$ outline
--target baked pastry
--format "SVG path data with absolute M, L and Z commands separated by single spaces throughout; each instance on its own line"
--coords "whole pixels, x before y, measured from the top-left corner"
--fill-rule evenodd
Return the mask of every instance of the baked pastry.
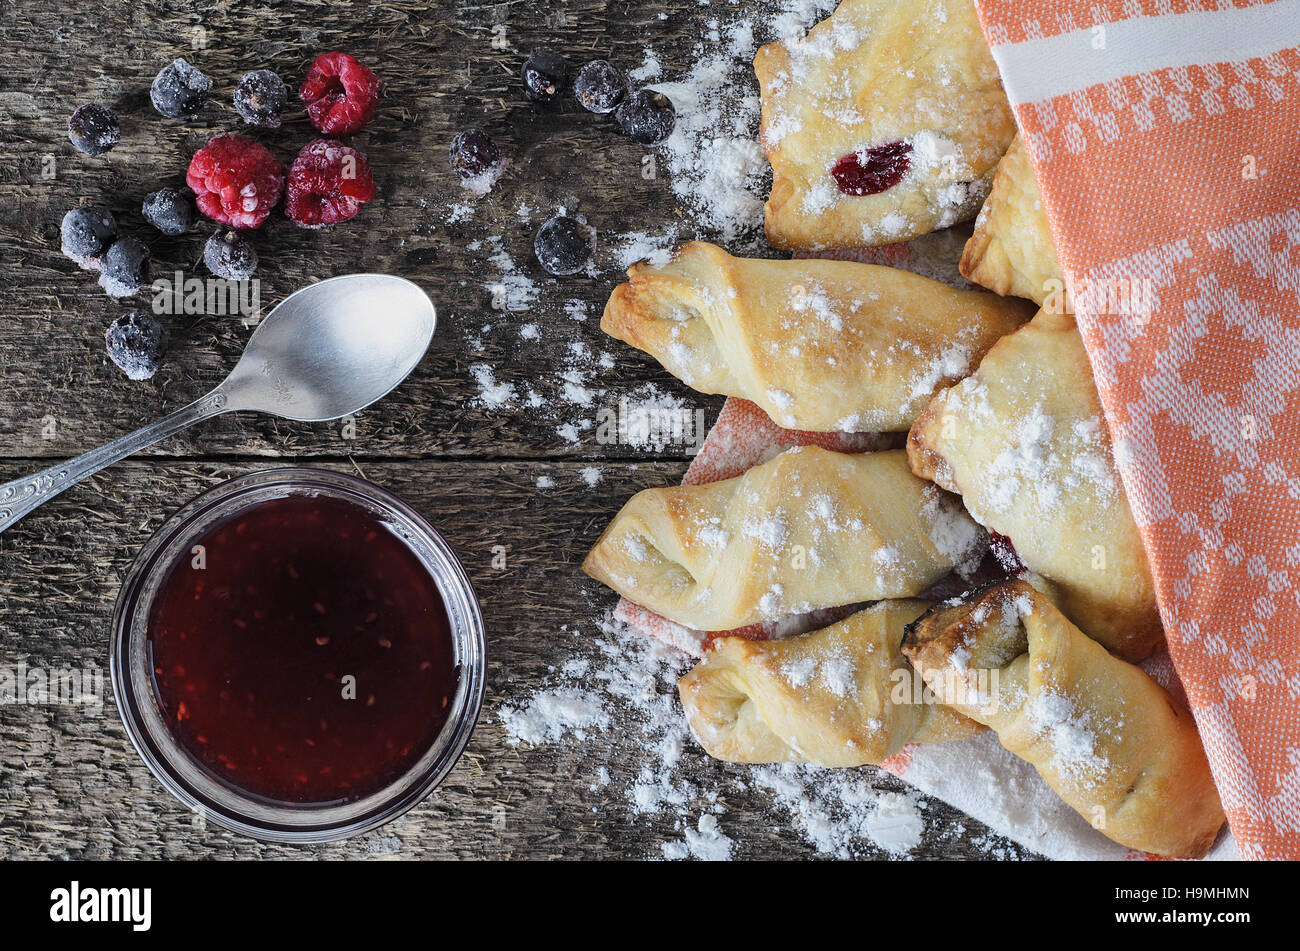
M 753 62 L 761 90 L 761 141 L 773 168 L 773 183 L 765 214 L 768 240 L 776 247 L 791 249 L 850 248 L 902 242 L 974 216 L 988 193 L 995 168 L 1016 132 L 1013 117 L 971 0 L 936 0 L 923 4 L 881 0 L 844 0 L 830 18 L 814 27 L 806 37 L 764 45 Z
M 600 326 L 607 333 L 651 354 L 670 372 L 699 391 L 742 397 L 756 403 L 780 426 L 797 430 L 875 432 L 906 430 L 936 391 L 969 374 L 996 340 L 1021 326 L 1032 314 L 1032 305 L 980 291 L 959 290 L 908 271 L 847 261 L 743 259 L 710 244 L 693 241 L 680 247 L 665 266 L 636 263 L 608 300 Z
M 969 514 L 991 531 L 1008 537 L 1023 565 L 1056 583 L 1060 607 L 1083 631 L 1125 658 L 1136 661 L 1150 654 L 1162 639 L 1152 576 L 1142 542 L 1115 465 L 1109 436 L 1083 342 L 1071 316 L 1043 311 L 1024 327 L 996 343 L 973 375 L 937 395 L 917 420 L 908 436 L 908 452 L 913 472 L 961 495 Z
M 1037 181 L 1022 139 L 1018 134 L 998 165 L 989 196 L 976 219 L 974 230 L 964 249 L 959 267 L 963 276 L 999 294 L 1026 298 L 1043 305 L 1050 299 L 1060 302 L 1051 309 L 1069 310 L 1061 267 L 1057 257 Z
M 978 559 L 986 544 L 984 536 L 952 497 L 910 474 L 904 450 L 847 455 L 809 446 L 790 450 L 736 478 L 710 483 L 643 490 L 630 499 L 613 519 L 584 561 L 583 570 L 630 600 L 681 625 L 700 631 L 727 631 L 757 622 L 839 605 L 919 595 L 952 570 Z
M 692 730 L 704 749 L 716 759 L 740 763 L 806 762 L 831 768 L 878 764 L 910 742 L 930 742 L 967 737 L 984 728 L 938 702 L 920 702 L 912 668 L 900 651 L 905 626 L 929 607 L 927 601 L 887 600 L 855 613 L 840 622 L 806 634 L 775 640 L 756 641 L 735 637 L 719 638 L 701 662 L 678 682 L 680 698 Z
M 1020 580 L 998 584 L 961 603 L 941 603 L 909 627 L 902 650 L 937 697 L 969 717 L 994 729 L 1005 748 L 1033 765 L 1062 799 L 1110 839 L 1132 848 L 1173 857 L 1200 857 L 1209 849 L 1226 819 L 1191 714 L 1139 668 L 1114 656 L 1072 624 L 1047 597 Z

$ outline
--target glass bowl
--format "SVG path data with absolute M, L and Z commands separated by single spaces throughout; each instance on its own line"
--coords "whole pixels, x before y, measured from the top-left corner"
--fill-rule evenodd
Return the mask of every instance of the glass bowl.
M 480 607 L 466 572 L 447 542 L 422 516 L 392 494 L 362 479 L 334 472 L 305 468 L 280 468 L 240 476 L 219 485 L 186 503 L 154 533 L 140 552 L 124 581 L 115 606 L 110 657 L 111 679 L 120 714 L 132 742 L 158 780 L 182 803 L 220 827 L 264 841 L 305 844 L 333 841 L 367 832 L 407 812 L 431 793 L 456 763 L 467 743 L 480 713 L 485 681 L 484 628 Z M 171 567 L 206 529 L 251 505 L 292 495 L 329 496 L 360 506 L 386 522 L 420 560 L 436 584 L 446 608 L 459 675 L 446 722 L 428 750 L 409 769 L 385 787 L 353 802 L 324 804 L 279 802 L 248 794 L 220 781 L 176 740 L 165 722 L 154 686 L 148 631 L 151 605 Z

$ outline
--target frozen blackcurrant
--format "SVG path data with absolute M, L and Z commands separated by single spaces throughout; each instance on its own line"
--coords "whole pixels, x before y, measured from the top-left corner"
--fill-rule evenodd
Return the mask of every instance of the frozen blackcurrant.
M 62 252 L 85 270 L 99 269 L 101 257 L 117 236 L 117 225 L 113 215 L 100 205 L 73 209 L 66 213 L 61 223 L 61 240 Z
M 78 107 L 69 119 L 68 126 L 70 140 L 78 150 L 90 155 L 99 155 L 113 148 L 120 140 L 120 128 L 118 120 L 113 111 L 97 103 L 90 103 Z
M 281 124 L 281 114 L 287 102 L 287 88 L 279 76 L 273 71 L 264 69 L 245 73 L 235 89 L 233 100 L 236 110 L 247 124 L 266 128 L 278 128 Z
M 558 215 L 545 222 L 536 234 L 534 248 L 537 259 L 548 273 L 561 276 L 575 273 L 585 268 L 593 258 L 596 244 L 596 230 L 586 224 L 566 215 Z
M 119 317 L 111 324 L 106 333 L 106 344 L 109 356 L 118 367 L 132 380 L 145 380 L 151 378 L 157 370 L 166 351 L 168 339 L 166 328 L 156 316 L 141 312 L 132 312 Z
M 192 119 L 197 116 L 213 84 L 213 80 L 182 58 L 178 58 L 157 73 L 151 86 L 150 97 L 154 108 L 164 117 Z
M 452 141 L 449 152 L 450 165 L 460 178 L 463 186 L 479 194 L 485 194 L 493 186 L 504 170 L 507 163 L 502 159 L 499 149 L 491 137 L 481 129 L 471 128 L 461 132 Z
M 626 97 L 629 91 L 629 84 L 626 74 L 605 60 L 598 59 L 585 64 L 576 77 L 574 86 L 575 96 L 584 108 L 594 113 L 605 114 L 613 111 Z
M 190 229 L 194 219 L 194 205 L 179 189 L 165 188 L 148 194 L 142 205 L 142 213 L 146 220 L 165 235 L 176 236 L 184 234 Z
M 136 237 L 128 236 L 119 239 L 107 249 L 101 260 L 99 284 L 111 297 L 128 297 L 137 293 L 148 278 L 150 254 L 146 245 Z
M 236 281 L 249 279 L 256 270 L 258 263 L 258 256 L 251 240 L 243 234 L 232 230 L 214 234 L 206 242 L 204 248 L 204 263 L 213 274 L 226 280 Z
M 672 133 L 676 119 L 675 109 L 670 99 L 662 93 L 651 89 L 643 89 L 626 99 L 617 109 L 615 117 L 620 127 L 625 134 L 642 145 L 651 146 L 661 143 Z
M 536 101 L 547 102 L 553 101 L 562 89 L 567 78 L 567 64 L 561 55 L 550 49 L 534 49 L 523 65 L 522 75 L 527 95 Z

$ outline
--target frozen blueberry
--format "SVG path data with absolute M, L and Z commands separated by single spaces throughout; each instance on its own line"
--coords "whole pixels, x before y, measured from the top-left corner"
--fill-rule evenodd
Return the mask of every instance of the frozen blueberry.
M 561 276 L 575 273 L 583 269 L 593 259 L 596 243 L 596 233 L 595 229 L 573 218 L 562 215 L 558 215 L 545 222 L 536 234 L 534 248 L 537 259 L 549 273 Z
M 164 117 L 192 119 L 197 116 L 213 84 L 212 80 L 183 58 L 177 58 L 157 74 L 151 86 L 150 97 L 155 109 Z
M 615 117 L 623 132 L 638 143 L 648 146 L 656 145 L 666 140 L 673 130 L 676 119 L 675 108 L 667 96 L 655 90 L 643 89 L 626 99 L 617 109 Z
M 499 149 L 491 137 L 480 129 L 473 128 L 462 131 L 454 138 L 449 149 L 450 164 L 460 178 L 463 186 L 482 195 L 488 191 L 504 171 L 506 163 L 502 158 Z
M 194 208 L 190 200 L 180 190 L 165 188 L 151 193 L 145 198 L 142 208 L 143 217 L 165 235 L 176 236 L 186 233 L 190 228 L 194 219 Z
M 132 380 L 147 380 L 155 374 L 167 349 L 168 336 L 166 328 L 156 316 L 141 312 L 131 312 L 118 317 L 106 331 L 106 344 L 109 356 L 118 367 Z
M 258 263 L 258 256 L 251 240 L 238 232 L 232 230 L 213 234 L 206 242 L 204 248 L 204 261 L 207 267 L 213 274 L 226 280 L 238 281 L 250 278 L 256 270 Z
M 280 77 L 272 71 L 263 69 L 245 73 L 234 91 L 234 104 L 241 117 L 251 125 L 268 128 L 278 128 L 281 124 L 281 114 L 287 102 L 287 89 Z
M 101 260 L 99 284 L 112 297 L 129 297 L 138 292 L 149 275 L 150 253 L 146 245 L 138 238 L 127 236 L 118 240 L 107 249 Z
M 533 50 L 523 65 L 522 75 L 527 94 L 531 99 L 542 102 L 549 102 L 555 99 L 566 81 L 568 71 L 566 62 L 561 55 L 550 49 L 541 48 Z
M 77 108 L 68 120 L 69 138 L 77 149 L 89 155 L 99 155 L 113 148 L 120 140 L 120 128 L 118 120 L 113 111 L 97 103 L 88 103 Z
M 613 111 L 625 98 L 629 91 L 629 83 L 626 74 L 605 60 L 598 59 L 585 64 L 576 77 L 574 87 L 576 97 L 582 106 L 593 113 L 606 114 Z
M 101 256 L 117 236 L 117 224 L 112 214 L 100 205 L 73 209 L 66 213 L 61 223 L 61 236 L 62 252 L 85 270 L 99 269 Z

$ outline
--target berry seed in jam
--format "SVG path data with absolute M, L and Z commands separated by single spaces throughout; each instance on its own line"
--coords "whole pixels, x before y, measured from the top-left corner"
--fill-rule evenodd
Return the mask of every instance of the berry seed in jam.
M 841 193 L 852 196 L 868 196 L 883 192 L 898 184 L 911 166 L 912 145 L 901 140 L 847 154 L 838 161 L 830 171 Z
M 165 573 L 149 614 L 148 635 L 156 702 L 175 739 L 212 775 L 241 792 L 276 802 L 319 805 L 352 802 L 384 789 L 414 766 L 436 741 L 456 695 L 459 675 L 447 610 L 436 583 L 419 557 L 381 518 L 358 504 L 326 496 L 292 495 L 251 504 L 205 530 Z

